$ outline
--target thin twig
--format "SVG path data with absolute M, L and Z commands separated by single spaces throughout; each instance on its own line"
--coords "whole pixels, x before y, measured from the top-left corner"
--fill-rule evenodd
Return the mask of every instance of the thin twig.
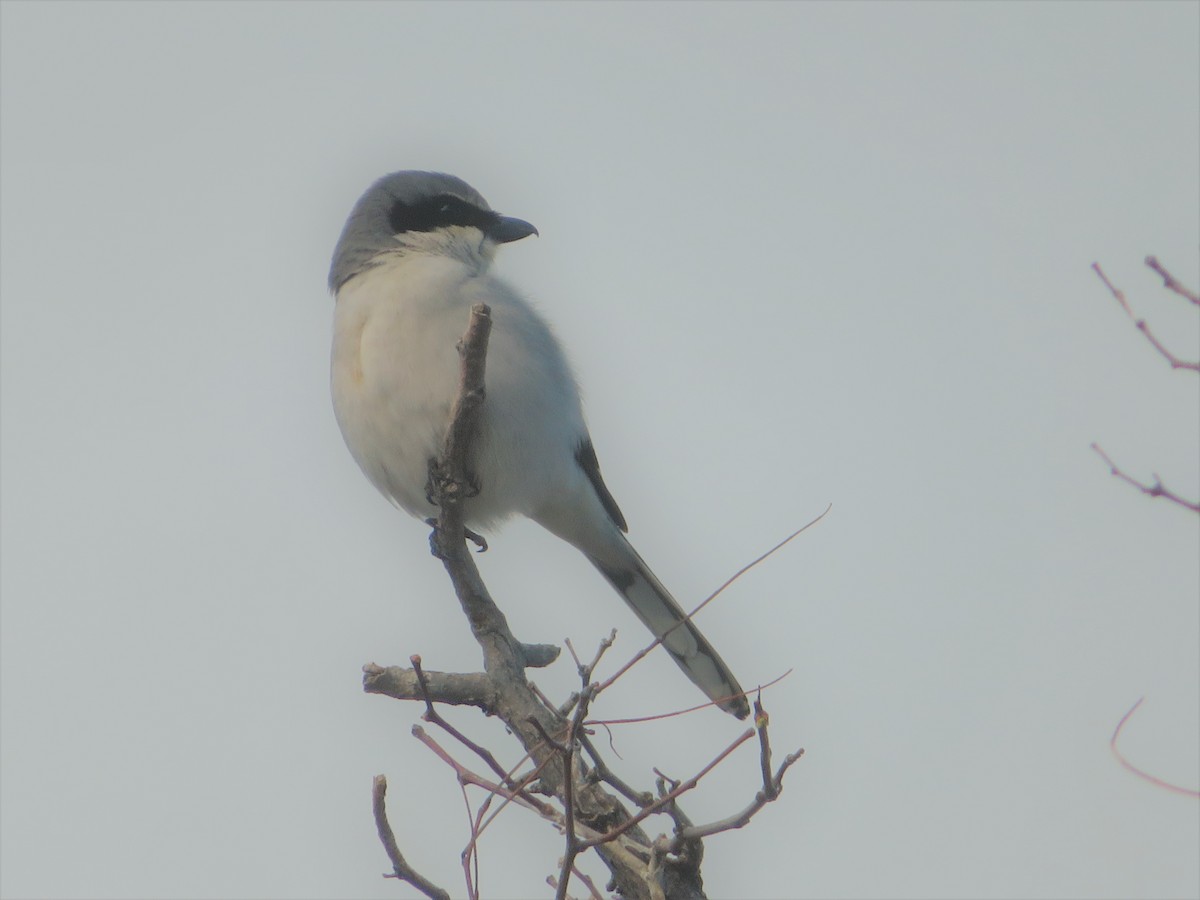
M 1111 751 L 1121 765 L 1139 777 L 1163 789 L 1193 797 L 1200 797 L 1200 791 L 1194 790 L 1167 782 L 1154 776 L 1135 766 L 1120 752 L 1117 746 L 1118 739 L 1125 725 L 1146 698 L 1142 697 L 1124 715 L 1115 728 L 1110 740 L 1110 747 Z
M 1181 284 L 1152 254 L 1144 260 L 1146 266 L 1150 268 L 1163 278 L 1164 287 L 1185 298 L 1195 305 L 1200 306 L 1200 295 Z
M 748 728 L 731 744 L 695 775 L 680 784 L 666 795 L 638 812 L 629 819 L 598 838 L 581 841 L 581 848 L 587 848 L 611 841 L 647 817 L 659 811 L 682 794 L 696 787 L 700 780 L 732 753 L 735 749 L 754 735 L 754 731 Z
M 1151 331 L 1145 320 L 1136 316 L 1126 298 L 1124 292 L 1116 287 L 1105 274 L 1098 263 L 1092 263 L 1093 269 L 1138 329 L 1148 341 L 1170 365 L 1174 369 L 1182 369 L 1200 372 L 1200 362 L 1192 362 L 1180 359 L 1164 346 Z
M 653 802 L 653 795 L 647 791 L 637 791 L 616 775 L 603 760 L 586 734 L 580 734 L 579 739 L 582 746 L 588 754 L 592 762 L 592 774 L 641 808 Z
M 467 816 L 468 824 L 471 830 L 471 837 L 460 858 L 462 863 L 467 890 L 468 900 L 479 900 L 479 862 L 477 845 L 478 835 L 476 828 L 476 817 L 472 812 L 466 782 L 460 780 L 459 785 Z
M 408 864 L 399 848 L 387 817 L 385 799 L 387 788 L 387 780 L 383 774 L 374 777 L 372 795 L 373 809 L 378 835 L 393 866 L 393 873 L 384 877 L 392 877 L 405 881 L 433 900 L 450 900 L 450 895 L 445 891 L 420 875 Z
M 718 833 L 743 827 L 748 824 L 752 817 L 766 805 L 770 800 L 764 791 L 759 791 L 752 803 L 740 812 L 725 819 L 687 829 L 678 835 L 679 842 L 700 839 Z M 804 755 L 804 749 L 798 751 L 785 757 L 772 780 L 778 791 L 782 791 L 782 779 L 786 771 Z
M 573 869 L 573 873 L 587 888 L 592 900 L 603 900 L 603 896 L 597 888 L 592 879 L 582 872 L 577 867 Z
M 1153 475 L 1155 483 L 1148 485 L 1141 482 L 1122 471 L 1097 443 L 1093 442 L 1090 447 L 1106 462 L 1112 475 L 1137 488 L 1145 494 L 1152 497 L 1161 497 L 1192 511 L 1200 514 L 1200 503 L 1195 503 L 1182 497 L 1163 485 L 1157 474 Z
M 763 783 L 763 792 L 768 800 L 773 800 L 777 798 L 780 787 L 775 784 L 771 776 L 771 754 L 768 729 L 769 717 L 762 706 L 760 697 L 754 701 L 754 716 L 755 726 L 760 738 L 760 767 Z
M 555 814 L 554 810 L 546 804 L 528 794 L 485 779 L 463 766 L 443 748 L 419 725 L 413 725 L 412 734 L 455 771 L 460 781 L 471 784 L 498 795 L 546 817 L 553 819 Z
M 596 691 L 597 695 L 605 690 L 659 645 L 674 629 L 679 627 L 686 621 L 691 621 L 694 616 L 746 573 L 764 561 L 805 531 L 823 519 L 831 509 L 833 504 L 829 504 L 822 513 L 791 534 L 764 553 L 738 570 L 696 607 L 675 625 L 668 629 L 622 666 L 616 673 L 600 684 Z M 714 705 L 718 701 L 713 701 L 705 706 Z
M 575 833 L 575 809 L 573 765 L 574 759 L 574 735 L 569 731 L 566 747 L 563 754 L 564 777 L 562 790 L 565 824 L 565 846 L 554 900 L 565 900 L 570 878 L 579 849 L 578 839 Z
M 499 763 L 491 752 L 469 739 L 447 721 L 438 713 L 430 696 L 428 680 L 421 666 L 421 657 L 416 654 L 409 657 L 417 676 L 426 706 L 426 711 L 423 717 L 427 722 L 436 724 L 481 758 L 511 789 L 515 784 L 509 780 L 509 775 Z
M 689 842 L 694 842 L 713 834 L 742 827 L 747 824 L 757 812 L 781 795 L 783 774 L 804 754 L 803 748 L 787 756 L 775 774 L 771 773 L 771 753 L 768 731 L 769 717 L 761 703 L 761 699 L 756 699 L 754 706 L 754 719 L 760 742 L 760 767 L 762 779 L 762 788 L 756 795 L 753 802 L 740 812 L 725 819 L 699 826 L 689 826 L 678 830 L 673 847 L 682 846 Z
M 617 636 L 617 631 L 614 627 L 606 638 L 602 640 L 598 646 L 597 651 L 592 660 L 581 673 L 584 683 L 584 687 L 586 687 L 605 652 L 613 646 Z
M 473 841 L 479 837 L 516 797 L 522 797 L 532 802 L 534 798 L 529 795 L 526 789 L 538 779 L 553 757 L 548 757 L 545 761 L 525 775 L 517 784 L 517 790 L 513 790 L 513 796 L 491 794 L 485 802 L 490 803 L 492 797 L 499 796 L 501 800 L 500 806 L 485 820 L 481 820 L 477 835 L 473 836 Z M 532 808 L 546 819 L 557 825 L 561 824 L 556 811 L 551 807 L 544 805 L 539 807 L 535 804 Z M 481 807 L 481 814 L 487 810 Z
M 637 717 L 631 717 L 616 719 L 588 720 L 587 725 L 599 725 L 604 726 L 634 724 L 650 721 L 658 721 L 689 714 L 715 705 L 719 701 L 711 701 L 686 708 L 665 713 L 660 713 Z M 776 684 L 791 675 L 794 669 L 790 668 L 776 678 L 757 687 L 760 692 Z M 722 698 L 722 700 L 732 698 Z
M 555 757 L 549 756 L 535 769 L 519 781 L 515 790 L 511 790 L 505 786 L 488 781 L 460 764 L 418 724 L 411 729 L 414 735 L 455 771 L 460 785 L 473 785 L 489 792 L 488 802 L 493 795 L 501 798 L 501 806 L 486 819 L 473 826 L 471 839 L 463 852 L 464 858 L 473 853 L 479 838 L 491 823 L 510 802 L 532 811 L 561 828 L 565 827 L 564 817 L 553 808 L 528 794 L 526 788 L 542 775 L 543 771 Z M 590 839 L 599 839 L 602 835 L 593 828 L 577 823 L 576 827 Z
M 576 665 L 578 671 L 582 672 L 583 668 L 583 664 L 574 647 L 570 639 L 571 638 L 564 638 L 564 643 Z
M 594 685 L 589 684 L 591 666 L 581 667 L 580 672 L 583 686 L 574 715 L 568 727 L 566 745 L 562 752 L 564 759 L 563 803 L 566 828 L 566 845 L 555 900 L 565 900 L 570 876 L 575 869 L 575 860 L 582 847 L 575 828 L 575 807 L 574 778 L 577 738 L 583 731 L 583 723 L 595 691 Z M 607 643 L 602 641 L 592 666 L 611 644 L 611 638 Z

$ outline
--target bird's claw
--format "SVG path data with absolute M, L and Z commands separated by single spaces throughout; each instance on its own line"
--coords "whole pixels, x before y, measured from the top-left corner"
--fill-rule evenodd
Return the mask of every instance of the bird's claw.
M 468 528 L 464 527 L 465 537 L 477 546 L 477 552 L 482 553 L 488 551 L 488 542 L 484 537 Z

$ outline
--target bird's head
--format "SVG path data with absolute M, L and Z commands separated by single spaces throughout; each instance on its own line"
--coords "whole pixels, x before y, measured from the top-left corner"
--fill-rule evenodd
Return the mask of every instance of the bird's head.
M 520 219 L 503 216 L 492 210 L 485 199 L 472 187 L 457 177 L 440 173 L 417 171 L 401 171 L 381 177 L 360 198 L 350 214 L 334 252 L 329 278 L 330 289 L 335 292 L 350 279 L 377 264 L 383 254 L 408 253 L 449 256 L 482 267 L 490 261 L 498 244 L 510 242 L 538 233 L 533 225 Z

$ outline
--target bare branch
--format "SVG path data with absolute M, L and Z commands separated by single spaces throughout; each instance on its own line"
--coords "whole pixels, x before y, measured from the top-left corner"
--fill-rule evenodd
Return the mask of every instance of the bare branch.
M 385 799 L 387 787 L 386 776 L 378 775 L 374 778 L 372 795 L 374 816 L 379 837 L 393 865 L 393 873 L 389 877 L 395 877 L 408 883 L 433 900 L 450 900 L 450 895 L 412 869 L 399 849 L 393 832 L 387 818 Z
M 769 717 L 761 705 L 761 697 L 754 701 L 755 724 L 760 740 L 760 767 L 763 783 L 763 792 L 768 800 L 774 800 L 778 795 L 781 786 L 776 786 L 771 777 L 771 754 L 768 729 Z
M 585 689 L 596 668 L 604 654 L 613 646 L 617 636 L 617 631 L 614 627 L 606 638 L 601 641 L 597 648 L 597 651 L 592 660 L 581 673 Z
M 473 815 L 466 783 L 460 780 L 459 787 L 467 817 L 468 825 L 471 830 L 471 837 L 460 858 L 467 890 L 468 900 L 479 900 L 479 859 L 477 849 L 478 830 L 477 825 L 478 817 Z
M 487 348 L 492 324 L 490 307 L 482 303 L 472 307 L 469 325 L 459 345 L 461 363 L 460 386 L 451 415 L 440 458 L 431 462 L 430 487 L 440 512 L 432 541 L 439 556 L 445 559 L 451 545 L 457 546 L 460 537 L 468 534 L 462 519 L 462 502 L 477 491 L 471 480 L 468 464 L 469 447 L 476 428 L 485 397 L 485 376 Z
M 1141 482 L 1122 471 L 1096 442 L 1092 442 L 1091 447 L 1106 463 L 1109 467 L 1112 475 L 1137 488 L 1145 494 L 1152 497 L 1161 497 L 1192 511 L 1200 514 L 1200 503 L 1195 503 L 1182 497 L 1164 486 L 1157 475 L 1153 475 L 1155 483 L 1148 485 Z
M 613 644 L 616 634 L 615 628 L 608 638 L 602 641 L 591 663 L 579 668 L 582 686 L 575 711 L 568 728 L 565 747 L 559 748 L 564 757 L 564 767 L 567 775 L 562 796 L 564 808 L 566 845 L 559 875 L 559 884 L 556 890 L 556 900 L 565 900 L 569 877 L 576 870 L 575 861 L 579 852 L 585 848 L 576 833 L 575 822 L 575 769 L 583 770 L 582 762 L 577 765 L 577 749 L 585 732 L 583 725 L 591 702 L 595 695 L 596 685 L 590 683 L 592 671 L 604 653 Z
M 647 791 L 637 791 L 613 773 L 596 750 L 589 737 L 585 734 L 580 734 L 579 739 L 582 746 L 588 754 L 592 761 L 592 774 L 597 778 L 616 790 L 632 802 L 640 807 L 644 807 L 653 802 L 653 795 Z
M 1180 359 L 1164 346 L 1152 332 L 1146 322 L 1135 315 L 1125 296 L 1124 292 L 1117 288 L 1113 284 L 1105 274 L 1098 263 L 1093 263 L 1092 268 L 1134 323 L 1136 327 L 1159 353 L 1170 364 L 1173 369 L 1182 369 L 1200 372 L 1200 362 L 1192 362 Z
M 1194 291 L 1190 290 L 1176 280 L 1152 254 L 1146 257 L 1145 264 L 1163 278 L 1164 287 L 1185 298 L 1195 305 L 1200 306 L 1200 296 Z
M 1121 765 L 1139 777 L 1163 789 L 1193 797 L 1200 797 L 1200 791 L 1190 789 L 1170 783 L 1156 777 L 1133 765 L 1119 750 L 1117 746 L 1118 739 L 1127 722 L 1141 705 L 1145 698 L 1143 696 L 1124 715 L 1115 728 L 1110 741 L 1110 747 L 1111 751 Z
M 478 775 L 460 763 L 420 726 L 414 724 L 412 734 L 435 753 L 439 758 L 453 769 L 461 783 L 474 785 L 516 803 L 553 821 L 557 821 L 555 809 L 522 791 L 492 782 Z M 524 784 L 519 784 L 516 788 L 522 788 Z
M 701 839 L 721 832 L 740 828 L 748 824 L 752 817 L 771 800 L 760 790 L 753 802 L 740 812 L 725 819 L 688 829 L 678 836 L 680 841 Z M 785 757 L 775 776 L 775 782 L 781 791 L 783 774 L 804 755 L 803 748 Z
M 410 657 L 419 682 L 426 705 L 425 720 L 439 726 L 482 759 L 510 787 L 515 786 L 508 775 L 491 752 L 472 741 L 443 718 L 436 710 L 432 699 L 428 677 L 421 667 L 421 657 L 415 654 Z
M 597 838 L 582 841 L 580 846 L 585 848 L 605 843 L 614 839 L 647 817 L 663 809 L 669 803 L 682 794 L 696 787 L 700 780 L 732 753 L 735 749 L 754 735 L 754 730 L 747 729 L 731 744 L 695 775 L 680 784 L 666 795 L 636 814 L 632 818 Z
M 483 355 L 489 329 L 478 321 L 481 317 L 490 320 L 486 307 L 476 307 L 461 346 L 463 361 L 459 396 L 441 460 L 431 468 L 430 485 L 440 512 L 434 544 L 451 579 L 461 605 L 484 656 L 484 669 L 496 689 L 495 714 L 502 718 L 530 754 L 536 766 L 542 771 L 542 783 L 561 798 L 565 779 L 571 778 L 571 770 L 531 723 L 536 720 L 544 733 L 556 732 L 564 723 L 555 710 L 542 703 L 526 681 L 520 643 L 513 637 L 506 620 L 490 596 L 461 535 L 465 535 L 462 501 L 474 489 L 467 466 L 470 431 L 461 418 L 476 419 L 483 396 Z M 644 865 L 626 842 L 615 842 L 596 849 L 613 873 L 614 889 L 632 900 L 648 899 L 652 894 Z M 577 786 L 574 797 L 576 822 L 599 834 L 630 818 L 618 800 L 593 784 Z M 632 826 L 626 830 L 631 843 L 649 848 L 651 841 L 640 829 Z
M 685 827 L 677 833 L 676 844 L 681 845 L 689 841 L 696 841 L 713 834 L 743 827 L 768 803 L 778 798 L 782 791 L 783 776 L 790 767 L 803 756 L 803 749 L 786 756 L 775 774 L 771 774 L 771 757 L 768 733 L 769 717 L 757 699 L 754 705 L 755 715 L 755 725 L 760 738 L 760 763 L 763 785 L 752 803 L 740 812 L 725 819 L 699 826 Z
M 454 705 L 475 706 L 490 715 L 496 704 L 496 690 L 485 673 L 460 673 L 426 672 L 427 689 L 423 690 L 415 669 L 399 667 L 380 667 L 372 662 L 363 666 L 364 692 L 382 694 L 396 699 L 421 701 L 426 699 L 426 693 L 432 701 Z

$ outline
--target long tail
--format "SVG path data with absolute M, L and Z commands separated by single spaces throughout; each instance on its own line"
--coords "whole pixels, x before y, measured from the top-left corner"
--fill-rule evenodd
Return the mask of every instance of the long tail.
M 731 671 L 697 627 L 688 619 L 684 611 L 624 537 L 620 535 L 624 559 L 619 562 L 602 560 L 590 555 L 589 559 L 626 601 L 638 617 L 662 643 L 676 663 L 689 679 L 722 709 L 741 719 L 748 716 L 750 708 L 741 688 Z

